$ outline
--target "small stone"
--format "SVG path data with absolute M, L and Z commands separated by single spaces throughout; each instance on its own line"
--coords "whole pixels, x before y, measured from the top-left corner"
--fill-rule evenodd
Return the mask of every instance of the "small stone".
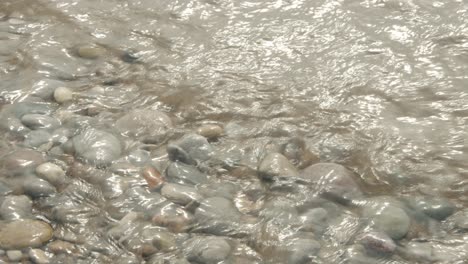
M 215 139 L 221 136 L 224 132 L 223 128 L 220 126 L 212 124 L 208 124 L 202 126 L 197 129 L 197 133 L 200 135 L 205 137 L 210 140 Z
M 427 215 L 437 220 L 443 220 L 455 212 L 455 206 L 449 200 L 442 198 L 419 197 L 415 202 L 416 207 L 423 211 Z
M 60 240 L 56 240 L 54 241 L 49 243 L 48 246 L 49 251 L 55 254 L 67 253 L 68 254 L 72 253 L 74 250 L 74 245 L 71 243 L 64 241 Z
M 181 184 L 186 184 L 193 185 L 207 182 L 207 175 L 206 175 L 199 171 L 197 167 L 180 162 L 171 163 L 167 169 L 167 175 L 168 181 Z
M 156 139 L 167 132 L 172 126 L 172 122 L 170 118 L 163 112 L 155 110 L 147 109 L 140 109 L 138 110 L 134 110 L 123 116 L 116 121 L 115 126 L 117 130 L 125 136 L 150 138 L 155 137 Z
M 50 263 L 50 259 L 49 258 L 43 250 L 39 249 L 30 249 L 28 253 L 29 257 L 34 263 L 39 264 L 46 264 Z
M 288 159 L 279 153 L 268 153 L 263 159 L 258 167 L 258 171 L 261 177 L 265 179 L 270 179 L 279 176 L 297 176 L 299 174 L 294 166 L 290 163 Z
M 24 193 L 34 198 L 44 197 L 49 196 L 57 192 L 56 191 L 56 190 L 54 186 L 53 186 L 48 182 L 44 180 L 38 178 L 34 176 L 29 176 L 24 180 L 23 185 Z
M 4 200 L 0 207 L 0 216 L 5 220 L 15 220 L 19 219 L 28 218 L 32 216 L 32 202 L 30 198 L 24 195 L 18 196 L 7 196 Z
M 53 230 L 50 225 L 42 221 L 34 220 L 15 220 L 15 221 L 5 224 L 0 225 L 0 248 L 5 249 L 20 249 L 28 247 L 38 247 L 52 238 L 53 234 Z
M 225 239 L 214 237 L 197 237 L 187 242 L 188 244 L 186 248 L 188 252 L 188 256 L 187 259 L 192 262 L 193 261 L 200 263 L 204 263 L 211 264 L 218 263 L 226 259 L 229 255 L 231 251 L 231 247 L 229 243 Z
M 167 183 L 169 184 L 165 184 L 161 190 L 161 194 L 169 200 L 173 202 L 184 206 L 194 202 L 199 202 L 202 198 L 202 197 L 196 190 L 196 189 L 191 187 L 177 184 Z
M 34 130 L 25 135 L 24 144 L 26 146 L 33 148 L 38 148 L 44 145 L 49 143 L 52 145 L 51 140 L 52 142 L 52 135 L 48 132 L 45 130 Z
M 21 121 L 24 125 L 33 130 L 43 129 L 52 130 L 60 126 L 60 121 L 52 117 L 46 115 L 34 114 L 25 114 L 21 119 Z
M 104 49 L 95 45 L 85 45 L 78 47 L 77 52 L 80 57 L 88 59 L 96 59 L 104 55 L 105 51 Z
M 65 172 L 61 167 L 55 164 L 49 162 L 39 165 L 36 169 L 36 174 L 43 179 L 47 180 L 47 181 L 55 186 L 56 186 L 60 185 L 64 183 L 66 179 Z
M 23 256 L 22 252 L 19 250 L 8 250 L 6 253 L 7 256 L 10 261 L 17 262 L 21 260 Z
M 165 181 L 164 178 L 158 170 L 151 166 L 146 166 L 142 171 L 142 175 L 146 181 L 150 189 L 156 189 L 162 186 L 162 185 Z
M 55 89 L 54 93 L 53 97 L 54 96 L 55 101 L 61 104 L 72 100 L 73 98 L 73 91 L 70 89 L 66 87 L 59 87 Z
M 197 134 L 188 134 L 179 139 L 175 144 L 181 148 L 187 153 L 190 158 L 199 162 L 207 161 L 214 155 L 214 151 L 212 147 L 205 137 Z
M 394 252 L 396 248 L 396 244 L 394 242 L 390 237 L 383 233 L 377 232 L 371 232 L 363 235 L 359 240 L 359 241 L 370 253 L 377 254 L 390 254 Z
M 173 233 L 177 233 L 186 232 L 190 225 L 193 221 L 193 215 L 188 212 L 177 205 L 173 204 L 169 204 L 171 205 L 166 206 L 162 209 L 153 216 L 152 221 L 156 225 L 165 227 Z
M 404 237 L 407 233 L 409 229 L 410 225 L 410 219 L 406 212 L 402 209 L 398 207 L 393 205 L 384 204 L 379 208 L 374 210 L 371 217 L 371 223 L 372 227 L 387 234 L 389 236 L 394 239 L 400 239 Z

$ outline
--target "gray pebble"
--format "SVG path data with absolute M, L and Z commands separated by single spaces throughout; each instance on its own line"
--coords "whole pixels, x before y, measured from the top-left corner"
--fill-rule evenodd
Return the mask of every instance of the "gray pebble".
M 371 226 L 377 230 L 381 231 L 385 233 L 389 236 L 394 239 L 400 239 L 405 236 L 409 229 L 411 220 L 405 211 L 397 206 L 383 203 L 379 206 L 375 208 L 367 208 L 365 211 L 365 215 L 368 215 L 371 219 Z
M 52 130 L 60 126 L 60 121 L 52 117 L 46 115 L 34 114 L 27 114 L 23 116 L 22 115 L 21 121 L 25 126 L 33 130 L 44 129 Z
M 409 256 L 410 257 L 417 261 L 429 261 L 433 260 L 433 251 L 432 246 L 430 243 L 418 242 L 410 242 L 405 248 L 406 252 Z
M 34 176 L 28 176 L 24 181 L 23 185 L 24 193 L 34 198 L 49 196 L 57 192 L 56 191 L 56 190 L 54 186 L 53 186 L 48 182 L 44 180 L 38 178 Z
M 189 184 L 193 185 L 207 182 L 207 175 L 206 175 L 198 170 L 197 167 L 180 162 L 172 162 L 167 169 L 167 177 L 168 181 L 181 184 Z
M 23 256 L 22 252 L 19 250 L 8 250 L 6 253 L 7 256 L 10 261 L 17 262 L 21 260 Z
M 37 148 L 52 141 L 52 135 L 48 132 L 45 130 L 36 130 L 29 132 L 25 137 L 24 144 L 29 147 L 36 148 Z
M 415 199 L 415 207 L 422 211 L 427 215 L 437 220 L 443 220 L 449 216 L 454 213 L 455 209 L 456 209 L 453 203 L 448 200 L 444 198 L 430 197 L 419 197 Z
M 202 196 L 199 194 L 195 188 L 183 185 L 177 184 L 168 183 L 163 186 L 161 190 L 161 194 L 169 200 L 173 202 L 184 206 L 189 204 L 193 202 L 199 202 L 202 200 Z
M 188 251 L 188 261 L 194 261 L 200 263 L 212 264 L 221 262 L 226 259 L 229 255 L 231 251 L 231 247 L 229 243 L 225 239 L 214 237 L 197 237 L 187 242 L 186 251 Z
M 164 113 L 157 110 L 145 109 L 141 110 L 134 110 L 118 119 L 115 124 L 116 129 L 121 133 L 126 136 L 133 137 L 146 137 L 144 138 L 154 137 L 157 139 L 161 136 L 167 133 L 168 129 L 172 128 L 172 122 L 170 118 Z
M 0 181 L 0 197 L 3 196 L 10 194 L 12 192 L 11 188 L 7 186 L 4 182 Z
M 279 153 L 268 153 L 262 160 L 259 165 L 258 170 L 259 173 L 262 178 L 269 179 L 279 176 L 298 176 L 298 172 L 294 166 L 289 161 L 286 157 Z
M 32 202 L 30 198 L 24 195 L 18 196 L 7 196 L 1 204 L 0 207 L 0 216 L 5 220 L 14 220 L 28 218 L 32 217 Z
M 90 44 L 86 44 L 88 45 L 83 45 L 78 47 L 77 49 L 77 53 L 80 57 L 88 59 L 96 59 L 104 55 L 105 54 L 105 50 L 102 48 L 98 46 Z
M 113 135 L 107 132 L 91 128 L 89 128 L 73 138 L 73 144 L 77 155 L 82 158 L 87 162 L 99 166 L 106 165 L 115 160 L 120 156 L 122 151 L 122 147 L 120 141 Z
M 55 164 L 48 162 L 47 162 L 40 165 L 36 168 L 36 174 L 43 179 L 47 181 L 55 186 L 57 186 L 65 182 L 66 179 L 65 172 L 61 167 Z
M 205 137 L 197 134 L 188 134 L 181 138 L 176 144 L 184 150 L 191 158 L 200 162 L 206 161 L 211 158 L 214 154 L 214 150 Z
M 0 159 L 0 167 L 4 169 L 7 174 L 11 176 L 16 175 L 23 174 L 32 171 L 38 165 L 45 162 L 43 156 L 39 152 L 31 150 L 25 149 L 19 149 L 8 154 Z

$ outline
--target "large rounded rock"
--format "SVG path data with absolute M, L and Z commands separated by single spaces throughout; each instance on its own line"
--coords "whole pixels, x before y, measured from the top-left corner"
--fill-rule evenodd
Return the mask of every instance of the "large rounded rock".
M 343 166 L 335 163 L 318 163 L 308 167 L 303 171 L 301 173 L 301 177 L 315 184 L 318 192 L 323 196 L 334 201 L 342 203 L 346 203 L 351 200 L 362 196 L 362 194 L 356 182 L 355 182 L 353 173 Z
M 270 179 L 279 176 L 297 176 L 298 173 L 295 167 L 289 161 L 286 157 L 279 153 L 268 153 L 259 164 L 258 171 L 261 177 L 266 179 Z
M 121 154 L 122 148 L 120 141 L 113 135 L 107 132 L 91 128 L 90 128 L 73 138 L 73 144 L 77 155 L 84 160 L 89 163 L 100 166 L 101 165 L 106 165 L 118 158 Z
M 38 247 L 51 239 L 53 234 L 53 230 L 50 225 L 44 222 L 35 220 L 18 220 L 8 223 L 0 223 L 0 248 L 5 249 L 20 249 L 28 247 Z
M 118 131 L 123 134 L 127 136 L 134 137 L 138 137 L 142 136 L 149 137 L 160 136 L 166 133 L 168 129 L 172 127 L 172 122 L 170 118 L 164 113 L 160 111 L 146 109 L 148 110 L 135 110 L 123 116 L 117 120 L 115 126 Z

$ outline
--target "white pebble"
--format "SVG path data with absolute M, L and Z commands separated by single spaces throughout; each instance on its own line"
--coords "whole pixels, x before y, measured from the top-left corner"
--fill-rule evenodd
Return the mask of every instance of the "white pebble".
M 66 87 L 58 87 L 54 92 L 54 99 L 59 103 L 64 103 L 73 99 L 73 94 L 72 90 Z
M 9 260 L 14 261 L 14 262 L 18 261 L 22 259 L 22 252 L 19 250 L 8 250 L 6 253 Z
M 65 171 L 59 166 L 55 164 L 48 162 L 40 165 L 36 168 L 36 172 L 38 176 L 46 180 L 52 184 L 55 185 L 60 184 L 64 181 L 65 177 Z

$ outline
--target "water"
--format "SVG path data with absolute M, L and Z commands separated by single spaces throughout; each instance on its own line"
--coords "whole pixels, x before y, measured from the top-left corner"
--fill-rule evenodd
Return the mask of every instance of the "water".
M 189 236 L 213 231 L 162 230 L 176 236 L 175 246 L 142 253 L 146 229 L 150 233 L 160 224 L 151 222 L 153 215 L 144 216 L 140 226 L 127 227 L 130 238 L 118 240 L 108 234 L 109 229 L 136 205 L 124 199 L 135 196 L 145 212 L 153 198 L 139 173 L 148 163 L 143 156 L 141 162 L 129 162 L 125 157 L 135 149 L 147 150 L 154 166 L 163 172 L 167 166 L 166 145 L 204 124 L 219 124 L 226 135 L 210 143 L 221 156 L 199 168 L 211 178 L 208 185 L 196 185 L 205 198 L 232 191 L 228 197 L 242 214 L 240 231 L 252 221 L 252 230 L 261 238 L 240 238 L 228 233 L 231 253 L 222 263 L 286 263 L 290 253 L 277 253 L 261 242 L 297 239 L 299 232 L 290 226 L 295 214 L 302 215 L 306 206 L 301 205 L 283 221 L 272 225 L 262 213 L 269 200 L 284 197 L 296 202 L 318 199 L 310 189 L 302 189 L 302 199 L 284 190 L 277 193 L 255 187 L 259 183 L 254 172 L 270 145 L 280 145 L 292 138 L 302 138 L 311 153 L 322 161 L 340 163 L 357 174 L 353 176 L 363 195 L 349 203 L 315 201 L 313 207 L 325 208 L 330 219 L 322 234 L 300 234 L 301 239 L 312 239 L 320 244 L 320 250 L 302 263 L 413 263 L 425 259 L 411 250 L 411 243 L 423 243 L 430 261 L 461 263 L 466 260 L 468 253 L 465 219 L 468 215 L 466 134 L 468 109 L 468 2 L 461 0 L 445 1 L 399 0 L 347 1 L 330 0 L 248 1 L 189 0 L 185 1 L 59 0 L 1 0 L 0 5 L 0 93 L 3 118 L 9 117 L 5 109 L 21 102 L 36 102 L 47 107 L 46 115 L 56 117 L 63 127 L 72 130 L 70 138 L 89 126 L 113 133 L 122 144 L 122 151 L 111 158 L 114 167 L 95 163 L 86 168 L 78 154 L 53 154 L 51 145 L 30 145 L 66 171 L 68 182 L 48 198 L 34 198 L 33 215 L 42 215 L 51 221 L 58 237 L 76 244 L 77 250 L 72 256 L 56 254 L 52 261 L 79 259 L 84 263 L 114 261 L 121 255 L 136 257 L 136 263 L 152 263 L 190 254 L 182 250 Z M 366 230 L 367 216 L 360 209 L 373 207 L 375 197 L 383 197 L 407 210 L 411 221 L 410 233 L 397 241 L 397 249 L 393 254 L 374 256 L 360 247 L 358 236 Z M 114 127 L 116 120 L 133 109 L 150 109 L 162 111 L 171 118 L 170 131 L 157 131 L 159 126 L 123 133 Z M 427 213 L 411 215 L 413 198 L 431 202 L 432 198 L 446 201 L 454 211 L 438 220 Z M 29 131 L 15 131 L 9 122 L 1 138 L 1 154 L 5 155 L 22 145 Z M 49 208 L 72 196 L 66 214 L 77 217 L 77 223 L 55 220 Z M 52 94 L 57 86 L 68 86 L 74 93 L 73 101 L 59 105 L 54 102 Z M 95 45 L 96 58 L 88 59 L 78 54 L 82 45 Z M 228 168 L 217 164 L 224 156 L 241 156 L 231 163 L 247 170 Z M 66 238 L 65 232 L 85 236 L 81 240 Z M 260 199 L 247 198 L 248 189 L 259 195 Z M 291 230 L 290 234 L 282 234 L 280 229 Z M 184 209 L 179 208 L 174 210 L 183 215 Z M 193 257 L 191 261 L 207 262 Z M 99 173 L 107 175 L 97 180 Z

